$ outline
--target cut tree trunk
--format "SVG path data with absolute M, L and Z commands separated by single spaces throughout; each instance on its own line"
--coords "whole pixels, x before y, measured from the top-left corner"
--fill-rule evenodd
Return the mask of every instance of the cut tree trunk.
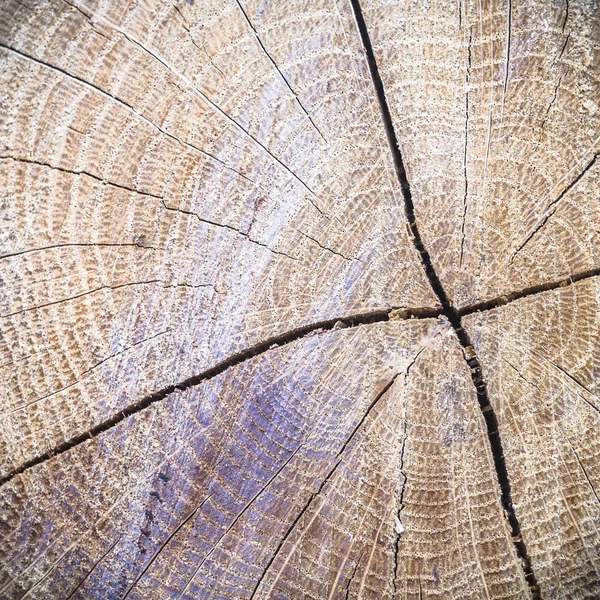
M 2 399 L 0 471 L 0 599 L 467 599 L 600 599 L 600 5 L 594 0 L 406 1 L 374 0 L 4 0 L 0 8 L 0 280 Z

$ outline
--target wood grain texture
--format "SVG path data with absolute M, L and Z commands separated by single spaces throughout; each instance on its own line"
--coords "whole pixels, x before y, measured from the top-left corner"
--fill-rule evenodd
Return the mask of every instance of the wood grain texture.
M 458 307 L 599 266 L 598 252 L 600 163 L 595 160 L 600 150 L 600 67 L 599 56 L 600 18 L 597 2 L 481 1 L 397 3 L 393 0 L 364 0 L 364 10 L 406 163 L 424 240 L 448 294 Z
M 598 397 L 599 329 L 599 292 L 597 280 L 589 280 L 558 290 L 521 300 L 483 315 L 474 315 L 464 320 L 473 331 L 478 353 L 488 366 L 487 378 L 498 416 L 513 488 L 513 496 L 521 517 L 522 531 L 546 598 L 595 598 L 598 594 L 600 543 L 600 485 L 598 431 L 600 424 L 600 401 Z
M 0 545 L 0 600 L 384 599 L 589 600 L 600 598 L 599 286 L 600 210 L 600 7 L 592 0 L 407 1 L 385 0 L 5 0 L 0 6 Z
M 0 49 L 9 101 L 3 115 L 2 175 L 7 195 L 3 281 L 4 361 L 7 371 L 4 471 L 101 421 L 154 390 L 179 381 L 263 339 L 312 322 L 373 309 L 437 304 L 408 240 L 391 173 L 366 68 L 347 11 L 343 20 L 331 5 L 315 16 L 315 29 L 297 25 L 291 52 L 310 51 L 317 57 L 276 56 L 281 66 L 294 62 L 289 81 L 306 77 L 306 104 L 317 116 L 328 142 L 321 137 L 262 50 L 236 3 L 132 8 L 126 24 L 100 6 L 78 9 L 61 0 L 36 4 L 33 11 L 18 3 L 8 5 Z M 211 43 L 206 50 L 228 73 L 221 76 L 206 54 L 200 26 L 208 21 Z M 186 19 L 198 23 L 197 32 L 186 31 Z M 320 80 L 306 74 L 306 68 L 320 74 Z M 336 74 L 321 73 L 320 62 Z M 353 48 L 343 40 L 352 33 Z

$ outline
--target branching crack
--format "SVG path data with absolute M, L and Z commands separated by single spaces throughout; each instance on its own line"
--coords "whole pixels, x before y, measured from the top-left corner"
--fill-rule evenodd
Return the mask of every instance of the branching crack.
M 588 270 L 560 280 L 533 286 L 457 310 L 451 302 L 437 274 L 419 231 L 411 190 L 377 64 L 359 0 L 350 0 L 356 23 L 364 48 L 384 127 L 404 201 L 404 208 L 413 245 L 418 253 L 431 288 L 441 304 L 441 308 L 394 308 L 369 312 L 313 323 L 264 340 L 231 356 L 206 370 L 179 383 L 170 385 L 135 402 L 103 422 L 44 453 L 25 462 L 0 479 L 0 486 L 37 466 L 84 443 L 89 439 L 113 428 L 123 421 L 178 391 L 184 391 L 211 379 L 232 368 L 279 346 L 283 346 L 312 335 L 325 333 L 343 327 L 354 327 L 403 318 L 429 318 L 443 315 L 448 319 L 463 350 L 486 427 L 500 491 L 501 502 L 511 531 L 512 539 L 530 590 L 532 600 L 541 600 L 541 593 L 521 533 L 521 528 L 512 502 L 511 489 L 496 414 L 490 402 L 482 368 L 469 336 L 462 326 L 461 317 L 495 308 L 513 301 L 600 275 L 600 269 Z M 330 480 L 343 460 L 344 452 L 373 409 L 395 382 L 397 373 L 371 403 L 336 455 L 333 465 L 286 531 L 268 562 L 252 593 L 253 599 L 275 559 L 296 526 Z M 132 106 L 108 92 L 60 68 L 0 43 L 0 47 L 60 73 L 100 93 L 132 111 L 166 136 L 216 161 L 256 185 L 253 181 L 215 157 L 178 138 L 143 116 Z M 107 22 L 127 39 L 148 53 L 186 83 L 220 114 L 239 129 L 293 176 L 316 199 L 316 194 L 294 173 L 236 121 L 157 55 L 112 23 Z M 594 165 L 599 156 L 597 152 L 581 173 L 549 204 L 546 214 L 533 231 L 512 255 L 511 262 L 553 215 L 557 205 Z M 465 187 L 461 250 L 461 265 L 462 260 L 468 189 L 467 170 L 469 87 L 472 33 L 470 28 L 466 88 L 466 110 L 464 162 Z M 194 216 L 201 222 L 229 229 L 274 252 L 298 260 L 293 257 L 272 249 L 232 226 L 203 219 L 196 213 L 167 206 L 162 195 L 144 194 L 160 199 L 164 209 Z M 78 175 L 87 175 L 105 184 L 142 194 L 133 188 L 110 182 L 85 171 L 72 171 L 32 160 L 0 157 L 39 165 Z M 319 131 L 288 82 L 266 50 L 240 2 L 236 1 L 263 51 L 277 70 L 312 124 Z M 399 470 L 404 479 L 399 493 L 397 519 L 400 526 L 406 477 L 403 471 L 407 426 L 405 419 Z M 512 4 L 509 0 L 504 96 L 507 90 L 510 53 Z M 398 563 L 399 532 L 395 542 L 394 563 L 394 587 Z M 160 282 L 153 280 L 113 286 L 103 286 L 99 289 Z M 165 543 L 197 512 L 198 508 L 186 518 Z M 90 18 L 75 2 L 64 1 Z M 567 0 L 563 32 L 568 18 L 569 5 Z M 555 365 L 580 386 L 585 387 L 560 367 Z M 307 236 L 326 250 L 339 254 Z M 564 51 L 569 39 L 567 34 L 560 56 Z M 310 200 L 319 213 L 326 217 L 322 210 Z M 461 3 L 458 14 L 462 24 Z M 555 100 L 561 77 L 550 107 Z M 28 250 L 4 256 L 24 254 Z M 575 455 L 586 477 L 587 473 Z M 358 567 L 358 562 L 354 569 L 350 582 Z M 423 595 L 419 581 L 419 596 Z
M 414 245 L 421 259 L 423 267 L 430 285 L 440 302 L 443 313 L 451 324 L 462 347 L 466 362 L 469 367 L 482 414 L 486 424 L 488 439 L 492 453 L 503 507 L 511 529 L 512 539 L 531 593 L 532 600 L 541 600 L 541 593 L 521 534 L 521 530 L 512 501 L 510 484 L 496 416 L 489 399 L 482 369 L 468 334 L 462 327 L 460 314 L 450 301 L 432 263 L 431 258 L 423 243 L 416 221 L 411 191 L 381 78 L 359 0 L 350 0 L 357 26 L 365 52 L 373 84 L 376 92 L 381 114 L 396 172 L 403 194 L 405 210 Z

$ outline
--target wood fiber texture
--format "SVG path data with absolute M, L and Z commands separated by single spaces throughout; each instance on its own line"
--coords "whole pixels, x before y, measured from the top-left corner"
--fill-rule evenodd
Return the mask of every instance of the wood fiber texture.
M 384 599 L 597 600 L 600 594 L 600 6 L 595 0 L 405 0 L 2 0 L 0 7 L 0 579 L 0 600 Z

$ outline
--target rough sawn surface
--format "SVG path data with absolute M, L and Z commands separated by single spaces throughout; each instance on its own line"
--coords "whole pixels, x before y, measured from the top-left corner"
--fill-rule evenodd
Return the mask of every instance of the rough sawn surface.
M 385 599 L 579 600 L 600 598 L 600 6 L 593 0 L 410 1 L 382 0 L 4 0 L 0 6 L 0 564 L 0 600 Z

